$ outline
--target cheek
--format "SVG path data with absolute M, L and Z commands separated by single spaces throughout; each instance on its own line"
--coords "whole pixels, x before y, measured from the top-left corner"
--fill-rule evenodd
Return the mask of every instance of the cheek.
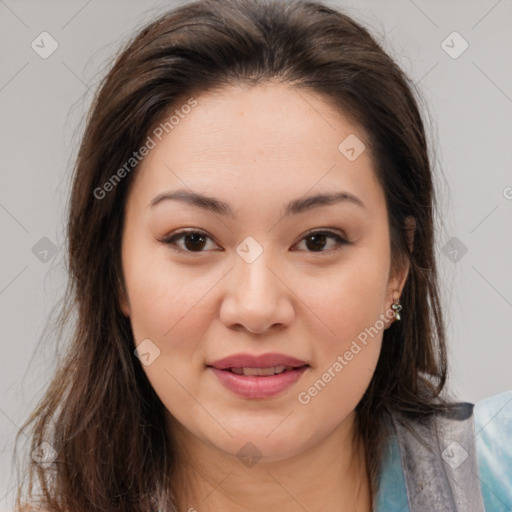
M 168 409 L 180 417 L 193 411 L 198 415 L 200 411 L 194 409 L 197 405 L 190 397 L 197 394 L 195 375 L 201 371 L 204 364 L 198 345 L 205 337 L 205 331 L 211 323 L 206 318 L 212 311 L 206 312 L 206 293 L 217 280 L 210 275 L 196 272 L 191 268 L 177 270 L 165 253 L 165 248 L 147 248 L 139 247 L 125 256 L 123 268 L 130 305 L 130 320 L 136 346 L 148 338 L 156 348 L 152 348 L 154 354 L 158 354 L 151 363 L 142 367 L 156 393 Z
M 130 305 L 130 318 L 136 341 L 142 338 L 153 336 L 157 344 L 164 344 L 169 340 L 176 339 L 175 333 L 196 332 L 201 323 L 189 321 L 201 312 L 203 295 L 210 287 L 214 277 L 206 273 L 199 273 L 191 268 L 177 269 L 166 253 L 167 248 L 155 246 L 145 248 L 141 246 L 130 252 L 126 251 L 123 268 Z
M 316 367 L 300 391 L 304 393 L 300 402 L 305 405 L 310 403 L 313 410 L 329 424 L 337 421 L 354 408 L 362 397 L 373 375 L 380 354 L 383 330 L 385 326 L 383 313 L 386 296 L 389 259 L 385 248 L 381 251 L 361 250 L 356 257 L 347 259 L 346 265 L 341 265 L 331 274 L 329 279 L 310 278 L 305 288 L 309 290 L 306 302 L 322 321 L 316 323 L 320 330 L 310 333 L 311 339 L 316 339 Z M 329 404 L 338 404 L 337 412 L 333 416 Z
M 320 325 L 325 342 L 322 344 L 327 352 L 342 348 L 366 329 L 374 325 L 384 311 L 387 292 L 389 263 L 389 259 L 386 255 L 386 247 L 379 251 L 368 248 L 361 249 L 354 253 L 344 262 L 324 276 L 315 275 L 309 276 L 303 287 L 305 297 L 304 301 L 321 321 Z

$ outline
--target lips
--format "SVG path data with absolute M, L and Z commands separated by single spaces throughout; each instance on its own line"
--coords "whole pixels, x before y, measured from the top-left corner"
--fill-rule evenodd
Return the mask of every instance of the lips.
M 274 353 L 270 353 L 257 356 L 246 354 L 238 354 L 221 359 L 207 365 L 223 386 L 232 392 L 245 398 L 258 399 L 270 398 L 280 394 L 293 386 L 310 366 L 307 362 L 286 355 Z
M 279 368 L 284 366 L 284 370 L 298 368 L 304 366 L 309 366 L 307 362 L 283 354 L 275 353 L 269 353 L 260 355 L 242 354 L 237 354 L 223 358 L 206 365 L 221 370 L 242 369 L 268 369 L 273 368 L 283 371 Z M 258 373 L 249 373 L 249 375 L 258 375 Z M 280 372 L 272 372 L 274 373 L 281 373 Z M 259 374 L 264 375 L 265 373 Z

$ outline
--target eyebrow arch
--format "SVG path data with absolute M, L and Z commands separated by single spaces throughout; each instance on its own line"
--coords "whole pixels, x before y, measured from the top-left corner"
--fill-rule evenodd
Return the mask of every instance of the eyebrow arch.
M 167 192 L 159 194 L 149 203 L 148 208 L 153 208 L 158 204 L 164 201 L 171 200 L 181 201 L 214 213 L 234 218 L 234 213 L 229 204 L 212 197 L 182 189 L 171 192 Z M 343 202 L 356 205 L 363 208 L 366 208 L 365 204 L 357 197 L 347 192 L 338 192 L 334 193 L 325 193 L 293 200 L 285 206 L 284 216 L 303 213 L 317 207 Z

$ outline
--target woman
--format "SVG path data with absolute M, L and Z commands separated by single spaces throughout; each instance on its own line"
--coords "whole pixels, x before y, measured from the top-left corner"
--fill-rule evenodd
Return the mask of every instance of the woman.
M 105 79 L 91 109 L 75 169 L 68 224 L 70 282 L 64 320 L 76 311 L 77 321 L 72 342 L 40 406 L 21 429 L 33 424 L 31 479 L 36 474 L 44 493 L 23 501 L 20 487 L 16 506 L 49 511 L 167 511 L 362 511 L 504 510 L 512 505 L 512 448 L 501 441 L 510 431 L 512 393 L 504 393 L 477 405 L 456 402 L 445 390 L 447 371 L 445 335 L 434 254 L 434 189 L 423 124 L 409 80 L 363 27 L 336 10 L 316 2 L 200 0 L 172 10 L 142 30 L 121 53 Z

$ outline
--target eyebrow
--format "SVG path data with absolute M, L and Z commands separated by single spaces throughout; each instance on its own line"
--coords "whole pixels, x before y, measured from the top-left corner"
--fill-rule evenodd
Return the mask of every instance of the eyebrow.
M 234 218 L 234 213 L 229 204 L 213 197 L 182 189 L 171 192 L 167 192 L 159 194 L 149 203 L 148 208 L 153 208 L 164 201 L 172 200 L 179 201 L 189 204 L 220 215 L 229 216 Z M 337 192 L 333 193 L 325 193 L 293 200 L 286 205 L 284 212 L 284 216 L 303 213 L 317 207 L 336 204 L 342 202 L 356 205 L 362 208 L 367 208 L 362 200 L 355 196 L 347 192 Z

